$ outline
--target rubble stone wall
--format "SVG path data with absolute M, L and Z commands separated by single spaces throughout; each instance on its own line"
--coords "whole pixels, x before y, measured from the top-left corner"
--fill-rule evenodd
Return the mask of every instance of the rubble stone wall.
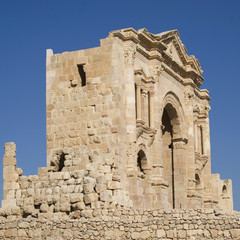
M 115 208 L 117 209 L 105 210 L 94 209 L 78 211 L 69 215 L 65 213 L 45 214 L 46 213 L 39 214 L 38 218 L 33 217 L 21 218 L 14 218 L 12 215 L 10 218 L 0 217 L 0 239 L 46 239 L 50 240 L 57 239 L 59 240 L 64 239 L 166 239 L 186 239 L 190 240 L 199 239 L 240 239 L 240 213 L 233 213 L 229 214 L 218 211 L 208 210 L 186 210 L 188 211 L 178 210 L 165 211 L 159 210 L 133 210 L 129 208 Z

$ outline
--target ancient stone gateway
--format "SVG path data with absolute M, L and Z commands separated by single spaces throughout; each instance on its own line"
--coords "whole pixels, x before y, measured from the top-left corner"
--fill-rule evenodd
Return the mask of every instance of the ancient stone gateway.
M 54 55 L 52 50 L 47 50 L 46 112 L 47 118 L 47 167 L 40 168 L 37 176 L 22 176 L 22 170 L 16 167 L 15 151 L 16 147 L 14 143 L 6 143 L 3 162 L 4 196 L 0 213 L 0 220 L 4 223 L 0 229 L 0 239 L 17 237 L 21 239 L 35 237 L 46 238 L 52 236 L 43 229 L 56 230 L 54 235 L 64 239 L 80 239 L 84 236 L 93 239 L 212 239 L 220 238 L 239 239 L 239 214 L 233 212 L 232 187 L 231 180 L 221 180 L 219 174 L 211 174 L 209 122 L 208 112 L 210 98 L 207 90 L 200 89 L 203 80 L 200 64 L 194 56 L 189 56 L 176 30 L 153 35 L 143 28 L 137 31 L 131 28 L 110 32 L 108 37 L 102 40 L 99 47 Z M 84 219 L 88 219 L 94 230 L 87 232 L 85 236 L 79 229 L 86 228 Z M 204 227 L 212 220 L 212 231 L 198 229 L 199 223 Z M 74 228 L 66 234 L 62 223 Z M 35 231 L 29 222 L 34 220 L 38 226 Z M 137 222 L 145 225 L 145 229 L 133 224 Z M 229 212 L 223 219 L 222 211 Z M 192 229 L 190 224 L 199 221 Z M 48 223 L 41 222 L 44 217 Z M 168 216 L 169 221 L 162 222 Z M 157 227 L 152 227 L 154 220 Z M 17 228 L 12 228 L 15 223 Z

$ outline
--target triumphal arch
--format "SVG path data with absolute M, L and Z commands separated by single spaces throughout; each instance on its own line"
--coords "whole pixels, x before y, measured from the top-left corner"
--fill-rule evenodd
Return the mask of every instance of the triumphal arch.
M 109 171 L 117 171 L 121 180 L 121 188 L 127 191 L 135 207 L 154 208 L 182 208 L 211 207 L 218 206 L 232 210 L 232 188 L 230 180 L 220 180 L 219 174 L 211 174 L 209 119 L 208 115 L 210 98 L 207 90 L 199 89 L 203 81 L 201 66 L 195 56 L 188 56 L 186 49 L 179 37 L 178 31 L 174 30 L 153 35 L 145 29 L 137 31 L 131 28 L 111 32 L 106 39 L 101 40 L 101 47 L 55 55 L 48 51 L 47 62 L 47 113 L 48 163 L 50 167 L 54 152 L 64 148 L 75 148 L 79 147 L 98 156 L 111 155 L 113 159 L 112 167 Z M 82 159 L 81 167 L 84 168 L 90 158 L 86 157 L 86 162 Z
M 198 60 L 193 56 L 189 56 L 185 47 L 181 41 L 177 30 L 169 31 L 158 34 L 151 34 L 145 29 L 136 30 L 128 28 L 111 32 L 107 38 L 101 40 L 100 47 L 58 54 L 54 54 L 51 49 L 47 50 L 46 96 L 47 136 L 47 167 L 39 169 L 38 176 L 21 177 L 22 171 L 16 168 L 15 153 L 15 145 L 11 143 L 6 144 L 4 162 L 4 194 L 3 207 L 14 206 L 23 213 L 29 214 L 33 212 L 62 211 L 68 212 L 87 208 L 106 207 L 118 205 L 144 209 L 166 209 L 217 208 L 233 211 L 232 190 L 231 180 L 221 180 L 219 174 L 211 174 L 211 164 L 209 122 L 210 99 L 208 91 L 200 88 L 203 82 L 202 71 Z M 31 199 L 26 204 L 26 197 Z

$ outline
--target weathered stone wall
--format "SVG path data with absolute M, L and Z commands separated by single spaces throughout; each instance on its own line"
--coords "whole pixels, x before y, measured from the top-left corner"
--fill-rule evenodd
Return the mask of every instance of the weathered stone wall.
M 15 155 L 17 146 L 13 143 L 6 143 L 3 163 L 4 197 L 0 211 L 0 239 L 99 239 L 239 239 L 239 213 L 224 214 L 218 209 L 232 210 L 232 180 L 221 180 L 220 175 L 211 173 L 209 122 L 208 114 L 210 97 L 207 90 L 199 89 L 203 81 L 201 68 L 195 56 L 188 56 L 176 30 L 153 35 L 145 29 L 135 30 L 131 28 L 112 32 L 106 39 L 101 40 L 101 47 L 59 54 L 53 54 L 52 50 L 47 50 L 46 114 L 47 118 L 47 167 L 39 169 L 38 175 L 23 176 L 23 171 L 18 167 Z M 211 210 L 182 210 L 207 208 Z
M 16 162 L 15 155 L 16 147 L 14 143 L 7 143 L 5 146 L 6 153 L 4 157 L 4 196 L 2 213 L 6 215 L 17 215 L 25 217 L 29 215 L 38 215 L 39 213 L 54 212 L 73 212 L 77 210 L 101 208 L 113 208 L 118 204 L 125 206 L 132 206 L 132 202 L 129 198 L 127 194 L 123 189 L 120 176 L 114 170 L 113 159 L 107 155 L 103 156 L 95 156 L 85 168 L 85 170 L 76 170 L 70 171 L 52 172 L 50 168 L 39 168 L 38 175 L 22 176 L 22 171 L 16 167 Z M 68 151 L 68 155 L 74 154 Z
M 235 240 L 240 239 L 240 213 L 232 213 L 230 214 L 222 212 L 210 210 L 174 210 L 170 211 L 154 210 L 135 210 L 127 208 L 117 208 L 109 210 L 101 210 L 97 209 L 91 210 L 82 210 L 68 215 L 64 213 L 46 214 L 40 214 L 36 217 L 30 216 L 26 218 L 16 218 L 12 217 L 6 218 L 0 215 L 0 239 L 45 239 L 49 240 L 58 239 L 58 240 L 65 239 L 127 239 L 170 239 L 174 240 L 181 239 L 191 240 L 204 239 L 216 239 L 220 240 L 233 239 Z

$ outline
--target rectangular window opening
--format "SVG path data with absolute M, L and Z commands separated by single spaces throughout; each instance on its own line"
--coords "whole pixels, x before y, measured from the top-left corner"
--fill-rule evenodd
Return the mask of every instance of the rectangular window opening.
M 84 69 L 84 64 L 79 64 L 81 65 L 77 65 L 79 74 L 81 79 L 81 86 L 85 86 L 86 84 L 86 75 Z

